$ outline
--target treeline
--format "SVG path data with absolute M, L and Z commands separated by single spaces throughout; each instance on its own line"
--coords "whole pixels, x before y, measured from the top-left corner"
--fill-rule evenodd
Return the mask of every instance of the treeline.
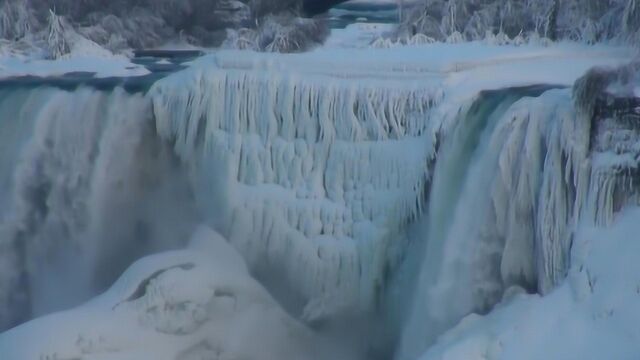
M 318 20 L 302 18 L 302 0 L 84 0 L 4 0 L 0 6 L 0 37 L 4 42 L 21 43 L 25 46 L 37 46 L 47 42 L 51 38 L 67 38 L 70 42 L 79 35 L 113 52 L 121 52 L 127 49 L 152 48 L 173 40 L 181 41 L 200 46 L 218 46 L 228 39 L 237 37 L 237 31 L 230 38 L 229 31 L 242 29 L 243 34 L 255 33 L 255 50 L 274 51 L 302 51 L 322 41 L 327 32 L 323 24 Z M 51 30 L 66 32 L 61 34 L 48 34 Z M 49 54 L 54 57 L 60 54 Z M 295 39 L 289 40 L 295 34 Z
M 494 35 L 504 39 L 539 37 L 551 40 L 569 40 L 593 44 L 608 41 L 638 42 L 640 38 L 639 32 L 640 24 L 640 0 L 421 0 L 416 4 L 404 10 L 397 36 L 402 39 L 418 35 L 424 35 L 435 41 L 469 41 L 485 39 Z

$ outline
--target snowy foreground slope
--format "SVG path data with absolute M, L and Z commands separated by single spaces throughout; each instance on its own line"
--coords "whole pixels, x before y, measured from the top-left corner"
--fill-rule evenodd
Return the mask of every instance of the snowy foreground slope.
M 0 111 L 22 123 L 0 122 L 0 134 L 14 151 L 0 163 L 2 173 L 15 174 L 0 195 L 0 326 L 15 325 L 9 313 L 21 320 L 77 304 L 117 276 L 134 258 L 169 249 L 188 248 L 144 258 L 127 270 L 105 294 L 75 309 L 38 318 L 0 335 L 0 353 L 9 360 L 49 358 L 114 359 L 246 359 L 371 358 L 379 343 L 364 330 L 367 351 L 342 352 L 342 347 L 325 341 L 317 324 L 351 315 L 380 317 L 397 346 L 396 358 L 519 358 L 509 349 L 516 326 L 557 303 L 557 311 L 578 304 L 566 317 L 576 328 L 590 331 L 574 343 L 535 347 L 552 357 L 610 329 L 627 332 L 629 341 L 617 336 L 599 348 L 606 354 L 637 355 L 638 333 L 628 328 L 637 312 L 633 305 L 632 277 L 619 277 L 623 262 L 608 267 L 601 264 L 623 251 L 631 262 L 635 246 L 624 238 L 637 210 L 625 210 L 611 230 L 586 231 L 592 224 L 609 225 L 624 204 L 616 185 L 635 164 L 610 155 L 605 135 L 595 167 L 589 144 L 592 128 L 574 105 L 570 87 L 593 66 L 621 66 L 634 56 L 625 48 L 571 45 L 501 47 L 482 44 L 436 44 L 388 49 L 346 49 L 336 46 L 296 55 L 261 54 L 239 51 L 219 51 L 193 61 L 188 68 L 156 82 L 143 94 L 83 87 L 69 92 L 50 87 L 10 92 L 0 103 Z M 401 275 L 410 262 L 421 263 L 417 290 Z M 55 306 L 41 299 L 55 298 L 62 288 L 75 288 L 78 294 Z M 536 315 L 530 345 L 549 330 Z M 206 223 L 226 240 L 199 228 L 195 240 L 187 241 L 197 223 Z M 613 309 L 602 327 L 587 325 L 590 318 Z M 621 278 L 610 283 L 613 299 L 592 279 Z M 87 261 L 69 261 L 69 257 L 49 255 L 70 253 Z M 615 247 L 602 244 L 607 237 L 620 238 Z M 35 195 L 46 193 L 46 212 Z M 524 289 L 546 295 L 516 295 Z M 492 310 L 485 318 L 467 314 Z M 126 240 L 144 238 L 137 248 Z M 31 305 L 15 311 L 20 300 Z M 48 274 L 69 274 L 52 280 Z
M 53 314 L 5 333 L 0 339 L 0 349 L 3 359 L 187 359 L 220 359 L 224 358 L 277 359 L 314 358 L 313 354 L 306 352 L 312 339 L 312 334 L 282 310 L 263 287 L 250 277 L 247 267 L 241 257 L 220 235 L 202 226 L 194 234 L 187 249 L 150 256 L 137 262 L 105 293 L 75 310 Z

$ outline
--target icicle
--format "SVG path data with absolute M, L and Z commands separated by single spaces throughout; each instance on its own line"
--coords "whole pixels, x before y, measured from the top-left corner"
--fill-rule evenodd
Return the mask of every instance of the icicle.
M 569 90 L 548 90 L 541 95 L 532 89 L 511 89 L 479 96 L 473 105 L 465 107 L 458 119 L 444 133 L 445 145 L 439 150 L 429 204 L 429 230 L 425 255 L 413 311 L 405 328 L 399 359 L 412 358 L 420 353 L 442 332 L 471 312 L 486 312 L 500 300 L 504 291 L 512 285 L 545 294 L 563 280 L 568 269 L 572 236 L 591 176 L 584 164 L 588 161 L 589 123 L 578 120 Z
M 423 193 L 429 174 L 424 169 L 433 152 L 428 112 L 440 101 L 441 93 L 434 84 L 358 82 L 349 79 L 312 75 L 302 78 L 291 72 L 269 73 L 249 69 L 203 68 L 190 70 L 158 82 L 150 92 L 158 132 L 163 138 L 173 142 L 176 153 L 202 177 L 204 186 L 216 188 L 208 192 L 229 194 L 213 208 L 229 210 L 222 231 L 242 252 L 252 266 L 268 266 L 282 270 L 283 276 L 308 302 L 304 312 L 308 319 L 322 318 L 348 307 L 367 311 L 373 304 L 381 285 L 385 261 L 394 264 L 402 246 L 403 228 L 421 212 Z M 205 163 L 216 173 L 208 173 L 198 161 Z M 336 272 L 335 263 L 351 264 Z M 230 163 L 238 173 L 225 172 Z

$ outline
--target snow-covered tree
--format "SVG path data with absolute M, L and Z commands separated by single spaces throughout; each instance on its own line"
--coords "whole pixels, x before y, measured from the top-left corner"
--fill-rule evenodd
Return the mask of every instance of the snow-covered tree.
M 27 2 L 22 0 L 5 0 L 0 6 L 0 39 L 16 40 L 22 38 L 31 32 L 31 30 L 39 25 L 33 10 L 27 6 Z
M 405 10 L 403 20 L 398 28 L 397 37 L 412 37 L 418 32 L 442 42 L 455 33 L 461 33 L 466 41 L 500 37 L 510 39 L 527 37 L 532 38 L 544 37 L 553 40 L 568 39 L 581 42 L 592 43 L 607 41 L 631 40 L 640 31 L 640 0 L 421 0 L 417 5 Z
M 47 29 L 48 36 L 47 37 L 47 44 L 49 52 L 49 58 L 53 59 L 57 59 L 71 52 L 71 46 L 72 38 L 75 34 L 73 29 L 63 17 L 56 15 L 51 9 L 50 11 Z

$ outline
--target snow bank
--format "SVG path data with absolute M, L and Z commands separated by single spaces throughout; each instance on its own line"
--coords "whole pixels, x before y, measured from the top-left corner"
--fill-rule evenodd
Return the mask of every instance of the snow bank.
M 56 15 L 50 10 L 47 29 L 43 30 L 46 34 L 39 37 L 29 35 L 13 42 L 4 39 L 0 40 L 0 78 L 23 76 L 60 76 L 67 73 L 80 72 L 88 72 L 95 73 L 97 77 L 118 76 L 136 76 L 148 74 L 148 70 L 141 66 L 134 64 L 124 55 L 115 55 L 94 42 L 82 36 L 62 17 Z
M 5 360 L 20 360 L 54 358 L 111 359 L 115 360 L 136 359 L 180 360 L 210 358 L 285 359 L 312 359 L 317 355 L 308 351 L 312 333 L 285 313 L 262 286 L 250 276 L 242 258 L 221 236 L 204 226 L 196 230 L 188 249 L 158 254 L 141 259 L 132 265 L 108 291 L 88 303 L 73 310 L 54 314 L 32 321 L 0 335 L 0 353 Z
M 588 152 L 590 129 L 588 121 L 579 121 L 573 107 L 569 90 L 551 90 L 530 88 L 482 94 L 470 107 L 463 110 L 451 127 L 443 135 L 443 143 L 438 152 L 430 198 L 425 254 L 415 300 L 404 331 L 400 359 L 416 358 L 442 332 L 470 312 L 488 312 L 510 286 L 519 286 L 533 292 L 547 293 L 563 280 L 566 274 L 572 232 L 581 212 L 589 182 Z

